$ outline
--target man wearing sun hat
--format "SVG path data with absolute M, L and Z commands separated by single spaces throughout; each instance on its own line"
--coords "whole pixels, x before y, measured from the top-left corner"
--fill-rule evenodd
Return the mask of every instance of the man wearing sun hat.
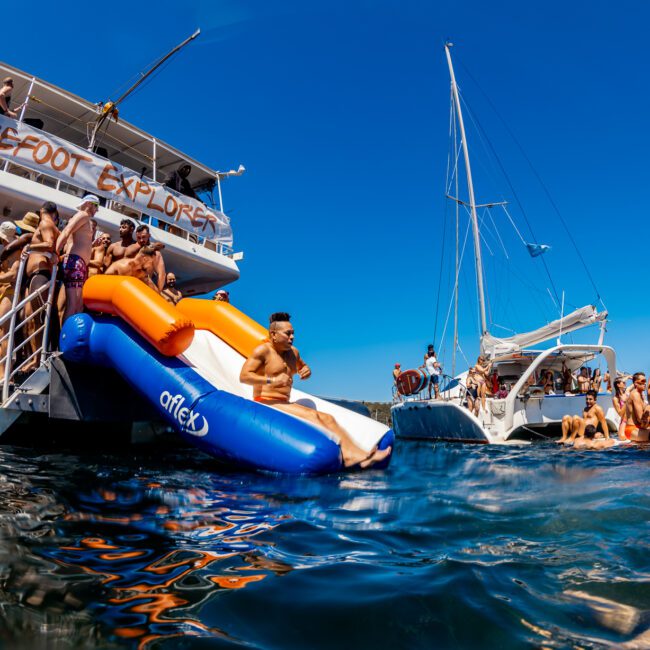
M 24 216 L 22 220 L 16 221 L 16 225 L 22 232 L 21 234 L 25 232 L 34 233 L 38 227 L 40 219 L 39 215 L 34 212 L 27 212 Z
M 56 244 L 56 253 L 62 257 L 62 272 L 66 303 L 61 319 L 62 324 L 71 315 L 82 311 L 83 307 L 82 298 L 82 287 L 88 277 L 88 265 L 91 255 L 93 235 L 92 219 L 99 209 L 99 200 L 97 196 L 90 194 L 83 197 L 77 207 L 78 210 L 59 235 Z
M 11 221 L 6 221 L 0 224 L 0 254 L 5 246 L 17 238 L 17 229 L 15 224 Z
M 221 289 L 214 294 L 213 300 L 218 301 L 220 301 L 228 303 L 230 302 L 229 297 L 229 292 L 225 290 Z

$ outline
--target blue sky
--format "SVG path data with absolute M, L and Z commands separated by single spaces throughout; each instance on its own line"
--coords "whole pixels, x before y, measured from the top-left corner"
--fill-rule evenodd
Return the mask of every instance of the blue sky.
M 233 303 L 263 324 L 271 311 L 292 312 L 299 348 L 315 373 L 304 388 L 317 394 L 360 399 L 389 399 L 391 368 L 397 360 L 405 368 L 419 364 L 425 347 L 442 328 L 448 300 L 449 267 L 443 263 L 443 298 L 435 321 L 444 219 L 453 218 L 444 199 L 448 139 L 449 81 L 442 43 L 453 39 L 457 76 L 464 96 L 494 145 L 521 199 L 538 240 L 553 246 L 546 259 L 559 292 L 566 291 L 567 304 L 579 306 L 595 300 L 594 290 L 555 214 L 515 145 L 482 95 L 483 89 L 515 135 L 559 206 L 611 316 L 606 340 L 617 348 L 620 367 L 650 370 L 647 324 L 650 308 L 645 300 L 646 203 L 648 132 L 647 39 L 650 5 L 638 2 L 423 2 L 412 0 L 281 3 L 217 1 L 211 2 L 145 2 L 128 6 L 69 3 L 65 12 L 51 3 L 31 4 L 30 30 L 9 29 L 3 38 L 2 59 L 94 101 L 111 97 L 130 78 L 200 26 L 204 33 L 120 109 L 123 117 L 216 169 L 231 169 L 243 162 L 248 173 L 224 184 L 225 209 L 232 217 L 236 249 L 245 252 L 240 282 L 230 287 Z M 485 254 L 492 320 L 495 324 L 525 331 L 558 316 L 546 291 L 549 285 L 541 266 L 528 260 L 508 223 L 496 222 L 512 259 Z M 477 352 L 475 292 L 468 263 L 461 291 L 461 346 L 471 360 Z M 475 154 L 477 201 L 512 199 L 506 183 L 485 173 L 481 144 L 470 129 L 470 146 Z M 517 225 L 528 239 L 527 226 L 511 202 Z

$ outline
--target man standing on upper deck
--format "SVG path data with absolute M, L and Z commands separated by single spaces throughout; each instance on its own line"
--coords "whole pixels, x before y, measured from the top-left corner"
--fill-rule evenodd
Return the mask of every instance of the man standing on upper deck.
M 194 199 L 198 199 L 188 179 L 188 177 L 191 171 L 191 166 L 187 163 L 182 163 L 176 170 L 171 173 L 169 177 L 165 181 L 165 186 L 169 187 L 179 193 Z
M 2 80 L 2 87 L 0 90 L 0 114 L 15 119 L 17 118 L 17 113 L 10 109 L 11 95 L 13 90 L 14 84 L 13 78 L 7 77 Z
M 97 213 L 99 206 L 99 200 L 97 196 L 88 194 L 84 197 L 78 207 L 78 211 L 67 224 L 57 239 L 55 252 L 59 255 L 65 254 L 62 260 L 62 272 L 66 303 L 62 318 L 62 324 L 71 315 L 81 312 L 83 308 L 82 297 L 82 288 L 88 276 L 88 265 L 92 249 L 93 233 L 92 218 Z
M 153 247 L 153 271 L 156 276 L 156 285 L 160 293 L 164 289 L 166 277 L 165 266 L 163 258 L 159 250 L 165 247 L 162 243 L 157 243 L 152 246 L 149 227 L 147 224 L 142 224 L 136 228 L 136 242 L 127 248 L 124 257 L 134 259 L 140 253 L 143 248 Z
M 135 229 L 135 223 L 129 219 L 121 219 L 119 230 L 120 241 L 112 243 L 108 248 L 105 254 L 103 262 L 105 270 L 114 262 L 124 258 L 128 249 L 136 243 L 133 237 Z

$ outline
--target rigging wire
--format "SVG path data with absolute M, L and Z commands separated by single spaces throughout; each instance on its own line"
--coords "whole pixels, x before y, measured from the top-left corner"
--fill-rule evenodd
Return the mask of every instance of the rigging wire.
M 576 242 L 570 231 L 566 222 L 551 194 L 549 189 L 543 181 L 523 147 L 515 135 L 499 112 L 490 98 L 462 61 L 462 59 L 458 59 L 462 67 L 475 84 L 490 106 L 512 139 L 527 163 L 536 178 L 559 219 L 575 250 L 579 258 L 589 280 L 596 294 L 596 299 L 599 300 L 606 310 L 606 307 L 599 290 Z M 555 289 L 553 290 L 559 303 L 559 298 Z M 515 195 L 516 201 L 521 205 L 517 196 Z M 524 216 L 527 222 L 528 220 L 524 212 Z
M 438 284 L 438 290 L 436 300 L 436 305 L 434 321 L 434 333 L 433 338 L 434 350 L 437 343 L 438 320 L 440 301 L 442 289 L 442 277 L 444 265 L 444 258 L 446 238 L 447 212 L 448 202 L 445 196 L 443 207 L 443 213 L 445 217 L 443 220 L 443 224 L 442 247 L 440 257 L 440 264 Z M 453 108 L 453 103 L 450 103 L 449 134 L 449 140 L 451 144 L 452 131 L 455 132 L 455 118 Z M 451 145 L 448 150 L 447 163 L 447 179 L 445 184 L 446 188 L 448 184 L 451 159 Z M 454 170 L 457 170 L 457 157 L 454 163 Z M 455 151 L 456 144 L 454 139 L 453 143 Z M 453 96 L 450 101 L 453 102 Z
M 534 243 L 538 245 L 538 241 L 527 214 L 520 199 L 504 166 L 484 128 L 467 103 L 461 98 L 472 121 L 480 134 L 484 139 L 496 161 L 515 200 L 519 207 L 530 232 Z M 543 256 L 539 256 L 544 268 L 547 276 L 557 300 L 559 303 L 559 296 L 547 263 Z

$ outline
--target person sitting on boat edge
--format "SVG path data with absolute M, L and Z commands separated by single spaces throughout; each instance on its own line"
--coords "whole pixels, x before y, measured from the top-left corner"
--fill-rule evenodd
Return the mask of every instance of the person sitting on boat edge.
M 632 377 L 634 389 L 630 392 L 625 406 L 626 410 L 625 413 L 626 423 L 624 431 L 624 438 L 636 442 L 648 442 L 650 439 L 650 407 L 644 401 L 643 396 L 646 386 L 646 378 L 645 374 L 641 372 L 637 372 Z
M 256 347 L 243 365 L 240 375 L 240 382 L 253 386 L 253 396 L 254 400 L 321 426 L 334 434 L 340 447 L 343 463 L 347 468 L 356 466 L 367 468 L 383 460 L 391 454 L 391 447 L 379 451 L 376 447 L 369 452 L 364 451 L 355 444 L 346 430 L 340 426 L 333 416 L 299 404 L 290 402 L 290 398 L 293 381 L 293 375 L 298 374 L 301 380 L 307 380 L 311 375 L 311 371 L 293 344 L 295 333 L 288 313 L 278 312 L 270 315 L 269 340 Z
M 625 439 L 626 417 L 626 409 L 625 405 L 629 395 L 626 389 L 626 381 L 619 377 L 614 383 L 614 394 L 612 398 L 613 405 L 620 419 L 618 434 L 619 439 Z
M 598 394 L 590 389 L 586 392 L 585 399 L 585 405 L 582 416 L 577 416 L 565 415 L 562 419 L 562 437 L 557 441 L 560 445 L 565 443 L 569 444 L 574 442 L 576 438 L 581 439 L 584 435 L 585 427 L 589 425 L 597 426 L 600 425 L 605 438 L 609 438 L 609 431 L 603 409 L 596 402 Z

